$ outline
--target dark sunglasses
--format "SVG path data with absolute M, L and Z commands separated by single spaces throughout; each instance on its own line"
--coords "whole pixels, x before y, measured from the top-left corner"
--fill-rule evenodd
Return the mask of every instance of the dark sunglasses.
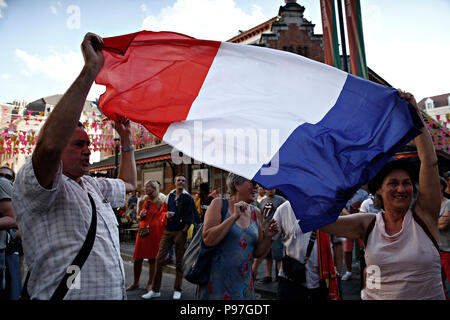
M 253 187 L 256 187 L 257 186 L 257 182 L 256 182 L 252 180 L 248 180 L 252 183 Z
M 0 177 L 3 177 L 11 181 L 13 181 L 14 177 L 12 175 L 8 174 L 6 174 L 0 173 Z

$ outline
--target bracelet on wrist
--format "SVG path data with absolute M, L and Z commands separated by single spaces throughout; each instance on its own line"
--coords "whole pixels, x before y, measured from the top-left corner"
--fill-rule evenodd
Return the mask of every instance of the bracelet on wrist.
M 130 145 L 126 146 L 121 146 L 121 151 L 123 152 L 134 151 L 134 145 Z

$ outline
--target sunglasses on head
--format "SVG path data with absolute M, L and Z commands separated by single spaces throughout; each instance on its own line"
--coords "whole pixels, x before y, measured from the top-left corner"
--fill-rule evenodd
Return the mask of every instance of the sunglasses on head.
M 0 177 L 3 177 L 11 181 L 13 181 L 14 177 L 12 175 L 8 174 L 6 174 L 0 173 Z

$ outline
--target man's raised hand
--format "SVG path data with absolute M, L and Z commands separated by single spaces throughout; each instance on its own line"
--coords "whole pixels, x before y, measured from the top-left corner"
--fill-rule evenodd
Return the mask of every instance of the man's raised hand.
M 85 62 L 85 67 L 86 67 L 97 75 L 103 66 L 104 62 L 104 57 L 102 51 L 104 44 L 103 39 L 99 36 L 93 33 L 87 33 L 85 36 L 81 46 Z

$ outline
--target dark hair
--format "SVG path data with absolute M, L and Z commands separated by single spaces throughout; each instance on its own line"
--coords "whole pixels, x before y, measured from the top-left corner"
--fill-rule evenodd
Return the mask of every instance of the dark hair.
M 209 192 L 209 184 L 207 183 L 201 183 L 199 187 L 199 190 L 202 191 Z
M 390 160 L 369 183 L 368 187 L 371 194 L 375 195 L 377 190 L 381 187 L 384 180 L 388 174 L 397 169 L 404 170 L 408 173 L 414 186 L 417 181 L 418 175 L 418 170 L 416 166 L 411 162 L 407 160 L 403 159 L 397 160 Z
M 176 178 L 180 176 L 185 178 L 186 180 L 186 176 L 182 173 L 179 173 L 175 175 L 173 179 L 174 182 Z
M 383 182 L 387 175 L 388 175 L 393 171 L 398 169 L 403 170 L 407 172 L 411 180 L 413 187 L 413 196 L 416 192 L 416 185 L 418 178 L 418 169 L 415 164 L 408 160 L 404 159 L 395 159 L 387 162 L 387 163 L 373 179 L 368 183 L 368 187 L 369 191 L 380 203 L 382 209 L 384 209 L 384 205 L 381 197 L 376 194 L 377 190 L 382 186 Z
M 83 123 L 82 124 L 79 120 L 77 126 L 78 127 L 83 128 L 85 131 L 86 128 Z

